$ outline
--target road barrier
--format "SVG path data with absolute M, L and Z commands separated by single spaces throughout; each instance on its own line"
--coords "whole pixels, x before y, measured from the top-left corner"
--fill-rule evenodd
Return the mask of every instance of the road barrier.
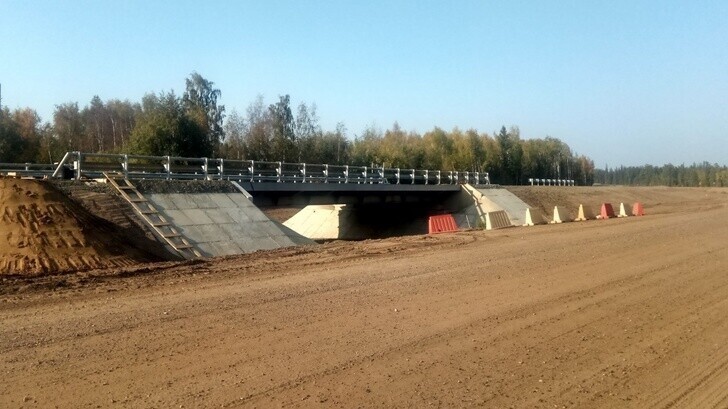
M 523 226 L 533 226 L 539 224 L 546 224 L 546 218 L 540 210 L 530 208 L 527 207 Z
M 128 179 L 205 180 L 229 180 L 254 183 L 318 183 L 438 185 L 468 183 L 475 185 L 490 185 L 488 172 L 429 170 L 342 165 L 273 162 L 246 160 L 233 160 L 217 158 L 199 158 L 118 154 L 87 153 L 75 151 L 66 153 L 60 163 L 53 165 L 19 164 L 0 163 L 0 175 L 11 171 L 21 176 L 87 179 L 101 178 L 105 172 L 122 174 Z
M 644 216 L 644 211 L 642 203 L 638 202 L 635 202 L 632 208 L 632 215 L 635 216 Z
M 607 219 L 616 217 L 612 206 L 611 203 L 602 203 L 600 213 L 597 217 L 597 219 Z
M 567 210 L 563 207 L 555 206 L 553 212 L 553 219 L 549 222 L 552 224 L 567 222 L 571 222 L 573 219 Z
M 534 185 L 538 186 L 542 185 L 545 186 L 575 186 L 575 180 L 565 179 L 549 179 L 533 178 L 529 178 L 528 181 L 532 187 Z
M 623 202 L 621 203 L 620 204 L 620 208 L 618 216 L 619 218 L 628 217 L 630 216 L 627 214 L 625 206 Z
M 430 216 L 428 222 L 428 226 L 429 234 L 433 234 L 447 232 L 453 232 L 458 230 L 454 217 L 450 214 Z
M 584 221 L 592 219 L 596 218 L 594 213 L 591 209 L 590 207 L 586 207 L 582 204 L 580 204 L 579 207 L 577 218 L 574 219 L 574 221 Z
M 499 211 L 494 211 L 485 213 L 484 217 L 485 221 L 486 230 L 491 230 L 503 228 L 513 226 L 506 212 L 502 210 L 497 210 Z

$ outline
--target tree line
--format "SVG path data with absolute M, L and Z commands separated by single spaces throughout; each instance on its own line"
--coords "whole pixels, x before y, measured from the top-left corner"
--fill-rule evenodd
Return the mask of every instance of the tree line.
M 671 164 L 660 166 L 654 166 L 650 165 L 612 168 L 596 169 L 594 178 L 595 183 L 619 185 L 660 186 L 701 187 L 728 187 L 728 166 L 704 162 L 699 164 L 675 166 Z
M 266 104 L 260 96 L 248 106 L 243 114 L 233 110 L 226 115 L 226 107 L 218 102 L 222 92 L 198 73 L 192 73 L 185 81 L 185 91 L 180 97 L 172 91 L 146 94 L 140 102 L 112 99 L 105 101 L 95 95 L 86 106 L 80 107 L 76 101 L 56 105 L 51 123 L 44 123 L 34 109 L 24 108 L 11 111 L 5 106 L 0 109 L 0 162 L 27 162 L 52 163 L 57 161 L 68 151 L 127 153 L 158 156 L 217 157 L 232 159 L 362 165 L 407 168 L 489 172 L 494 183 L 509 184 L 525 184 L 529 178 L 554 178 L 573 179 L 583 186 L 595 182 L 594 162 L 586 156 L 575 154 L 565 142 L 553 137 L 522 139 L 518 127 L 503 128 L 491 133 L 456 128 L 449 131 L 436 127 L 424 133 L 403 130 L 396 122 L 388 130 L 370 126 L 358 134 L 350 136 L 344 124 L 339 122 L 333 130 L 324 130 L 320 124 L 315 104 L 300 103 L 294 108 L 289 95 L 280 96 L 273 104 Z

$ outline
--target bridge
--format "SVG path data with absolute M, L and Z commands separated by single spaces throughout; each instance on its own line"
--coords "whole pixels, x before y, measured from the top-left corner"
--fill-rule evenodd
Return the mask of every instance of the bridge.
M 525 204 L 512 205 L 513 195 L 490 184 L 489 173 L 480 172 L 393 168 L 370 166 L 337 165 L 141 155 L 90 153 L 66 152 L 60 163 L 53 165 L 25 164 L 0 164 L 0 174 L 26 177 L 108 181 L 147 228 L 155 231 L 158 238 L 183 257 L 226 255 L 301 244 L 311 240 L 376 238 L 399 235 L 427 233 L 427 218 L 433 214 L 452 213 L 461 228 L 477 227 L 484 212 L 511 209 L 511 219 L 517 221 Z M 218 192 L 189 193 L 180 181 L 227 181 Z M 284 223 L 269 218 L 266 212 L 275 206 L 301 210 Z M 140 180 L 171 181 L 162 184 L 173 188 L 140 192 L 133 184 Z
M 74 179 L 91 178 L 98 178 L 105 172 L 120 172 L 130 179 L 207 180 L 233 180 L 254 184 L 265 183 L 320 184 L 426 185 L 427 186 L 465 183 L 478 184 L 490 184 L 489 174 L 481 172 L 428 170 L 340 165 L 234 160 L 218 158 L 201 158 L 72 152 L 68 152 L 49 174 L 53 177 L 61 177 L 70 170 Z M 17 172 L 36 175 L 49 173 L 48 165 L 14 164 Z
M 75 151 L 67 153 L 57 165 L 29 164 L 0 164 L 0 172 L 20 176 L 75 179 L 102 179 L 106 173 L 123 175 L 126 179 L 179 180 L 221 180 L 234 181 L 251 196 L 256 204 L 263 206 L 321 204 L 356 204 L 411 203 L 441 201 L 453 193 L 460 192 L 460 184 L 490 185 L 489 173 L 479 172 L 431 170 L 341 165 L 276 162 L 214 158 L 200 158 L 119 154 L 89 153 Z

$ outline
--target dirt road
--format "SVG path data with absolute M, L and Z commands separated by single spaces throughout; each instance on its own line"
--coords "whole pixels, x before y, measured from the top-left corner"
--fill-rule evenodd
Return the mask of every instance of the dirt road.
M 339 243 L 187 264 L 168 263 L 118 271 L 99 271 L 27 284 L 6 281 L 0 303 L 0 407 L 418 407 L 553 407 L 728 408 L 728 191 L 684 190 L 660 198 L 661 212 L 643 217 L 491 231 L 476 231 L 432 237 L 422 236 L 355 243 Z

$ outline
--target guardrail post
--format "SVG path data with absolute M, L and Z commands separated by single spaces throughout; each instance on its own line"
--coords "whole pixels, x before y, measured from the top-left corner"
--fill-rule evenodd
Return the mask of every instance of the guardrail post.
M 122 165 L 125 178 L 128 178 L 129 169 L 129 165 L 128 154 L 124 154 L 123 156 L 123 160 Z
M 250 170 L 250 182 L 253 183 L 254 181 L 254 160 L 251 160 L 250 163 L 249 172 Z
M 302 174 L 302 183 L 306 183 L 306 163 L 303 163 L 301 164 L 302 168 L 300 169 L 300 173 Z
M 363 172 L 364 184 L 368 183 L 367 182 L 367 168 L 365 165 L 363 168 Z
M 282 167 L 283 162 L 279 161 L 278 164 L 276 171 L 277 173 L 277 183 L 281 183 L 282 181 L 283 165 Z
M 79 151 L 76 152 L 77 160 L 75 161 L 76 175 L 76 180 L 80 180 L 81 179 L 82 167 L 82 153 Z
M 224 180 L 224 160 L 225 159 L 221 158 L 217 160 L 219 161 L 219 163 L 218 170 L 220 178 L 220 180 Z
M 415 169 L 411 169 L 411 177 L 412 179 L 411 184 L 415 184 Z
M 165 159 L 166 159 L 166 163 L 164 165 L 167 175 L 167 180 L 170 180 L 171 178 L 171 158 L 170 156 L 166 156 Z
M 203 160 L 202 170 L 203 169 L 204 180 L 208 180 L 208 158 L 204 157 L 206 158 L 202 158 Z
M 329 165 L 325 163 L 323 172 L 324 174 L 324 183 L 329 183 Z
M 400 168 L 396 168 L 396 184 L 400 184 L 400 176 L 401 176 L 400 172 Z
M 349 183 L 349 165 L 345 165 L 344 173 L 345 179 L 344 183 L 347 184 Z
M 423 184 L 428 185 L 429 183 L 429 172 L 428 170 L 424 170 L 424 175 L 425 183 Z

